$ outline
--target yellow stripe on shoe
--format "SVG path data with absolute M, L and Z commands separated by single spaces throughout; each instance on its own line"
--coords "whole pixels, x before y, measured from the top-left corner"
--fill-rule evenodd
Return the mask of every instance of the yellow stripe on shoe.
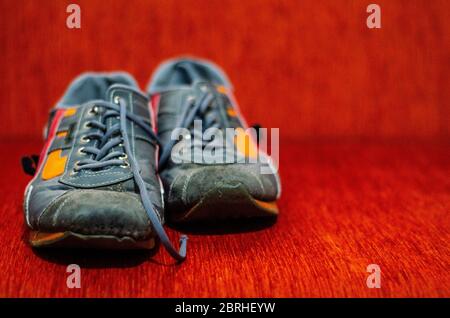
M 237 150 L 238 151 L 247 158 L 257 158 L 258 154 L 258 149 L 256 145 L 250 135 L 242 128 L 237 128 L 236 131 L 235 143 Z
M 66 163 L 67 159 L 67 156 L 61 156 L 62 154 L 62 150 L 54 150 L 48 154 L 47 159 L 43 168 L 42 173 L 42 179 L 44 180 L 48 180 L 61 175 L 64 173 Z

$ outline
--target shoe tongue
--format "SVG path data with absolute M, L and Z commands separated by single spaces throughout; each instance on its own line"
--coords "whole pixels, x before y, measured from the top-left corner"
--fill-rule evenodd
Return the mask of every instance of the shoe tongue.
M 201 81 L 194 83 L 193 88 L 194 92 L 199 95 L 209 92 L 214 92 L 215 90 L 215 86 L 209 82 Z
M 105 99 L 106 100 L 115 104 L 119 103 L 118 102 L 118 98 L 122 99 L 126 104 L 127 111 L 131 112 L 138 115 L 148 118 L 149 114 L 148 105 L 148 98 L 136 89 L 132 87 L 120 84 L 116 84 L 109 87 L 106 92 Z
M 106 100 L 114 103 L 116 101 L 114 100 L 117 96 L 123 98 L 124 98 L 129 101 L 131 96 L 133 103 L 135 99 L 140 100 L 138 101 L 147 100 L 146 96 L 141 93 L 136 89 L 130 86 L 118 84 L 113 84 L 115 85 L 112 85 L 106 90 L 105 97 Z

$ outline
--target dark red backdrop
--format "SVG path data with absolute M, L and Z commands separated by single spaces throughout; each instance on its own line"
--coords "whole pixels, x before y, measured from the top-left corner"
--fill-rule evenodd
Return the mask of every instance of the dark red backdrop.
M 307 138 L 314 137 L 366 137 L 397 138 L 401 137 L 448 138 L 450 134 L 449 80 L 450 40 L 450 2 L 445 0 L 401 1 L 376 1 L 382 8 L 382 30 L 369 30 L 366 26 L 368 0 L 338 1 L 333 0 L 291 1 L 248 0 L 244 1 L 223 0 L 103 1 L 65 1 L 1 0 L 0 5 L 0 24 L 2 108 L 0 119 L 0 136 L 35 136 L 40 133 L 47 118 L 47 111 L 63 92 L 70 80 L 79 73 L 88 70 L 125 70 L 134 74 L 141 85 L 145 86 L 153 69 L 162 59 L 188 53 L 212 59 L 224 67 L 237 88 L 236 95 L 249 122 L 258 122 L 270 127 L 280 127 L 282 136 Z M 74 2 L 80 4 L 82 12 L 82 30 L 66 29 L 66 5 Z

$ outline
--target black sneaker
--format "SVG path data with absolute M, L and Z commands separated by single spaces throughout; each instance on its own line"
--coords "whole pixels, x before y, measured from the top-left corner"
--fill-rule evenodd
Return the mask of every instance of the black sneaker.
M 181 260 L 185 257 L 185 243 L 180 254 L 173 249 L 162 226 L 164 220 L 162 194 L 159 179 L 156 172 L 156 149 L 158 141 L 151 124 L 148 98 L 138 91 L 136 83 L 130 76 L 120 73 L 110 74 L 85 74 L 76 79 L 70 86 L 61 100 L 51 112 L 46 139 L 34 177 L 26 188 L 24 206 L 26 221 L 31 230 L 30 239 L 32 247 L 44 247 L 55 246 L 136 249 L 154 249 L 158 238 L 176 259 Z
M 165 192 L 166 211 L 169 219 L 176 223 L 195 221 L 216 221 L 226 219 L 234 219 L 258 217 L 276 217 L 278 213 L 276 202 L 280 195 L 280 183 L 278 174 L 269 157 L 255 146 L 254 139 L 248 137 L 245 132 L 247 125 L 242 117 L 232 95 L 232 87 L 224 73 L 215 65 L 207 61 L 187 58 L 168 61 L 162 64 L 153 75 L 148 89 L 157 115 L 157 133 L 162 145 L 160 152 L 159 169 Z M 222 133 L 223 138 L 215 138 L 205 141 L 200 139 L 209 131 Z M 229 127 L 235 135 L 228 138 L 226 131 Z

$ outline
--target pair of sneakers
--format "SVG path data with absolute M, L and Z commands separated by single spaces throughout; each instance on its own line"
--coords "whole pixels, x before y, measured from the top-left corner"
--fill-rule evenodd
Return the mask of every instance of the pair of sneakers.
M 75 79 L 52 111 L 45 134 L 45 144 L 32 172 L 34 176 L 26 188 L 24 202 L 25 219 L 30 231 L 30 242 L 33 247 L 55 246 L 130 249 L 153 249 L 160 242 L 175 259 L 181 261 L 186 257 L 186 236 L 182 235 L 177 249 L 170 241 L 163 227 L 166 220 L 176 224 L 203 221 L 220 221 L 226 219 L 276 216 L 278 212 L 275 202 L 280 194 L 279 177 L 267 156 L 256 148 L 250 138 L 237 138 L 247 127 L 232 96 L 232 86 L 224 73 L 213 63 L 199 59 L 183 58 L 167 61 L 160 65 L 152 77 L 147 94 L 141 93 L 135 80 L 126 73 L 87 73 Z M 199 133 L 206 133 L 210 127 L 225 134 L 226 128 L 233 128 L 236 133 L 233 138 L 197 138 Z M 234 149 L 232 160 L 219 161 L 217 157 L 228 155 L 229 149 Z M 257 156 L 258 161 L 241 160 Z

